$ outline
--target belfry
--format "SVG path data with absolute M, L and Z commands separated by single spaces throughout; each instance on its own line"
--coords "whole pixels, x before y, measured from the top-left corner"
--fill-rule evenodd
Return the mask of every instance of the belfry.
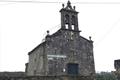
M 63 8 L 60 10 L 61 14 L 61 28 L 63 29 L 67 29 L 77 31 L 79 31 L 78 26 L 78 13 L 75 9 L 75 6 L 72 8 L 70 1 L 68 1 L 67 5 L 64 9 L 64 5 L 63 3 Z

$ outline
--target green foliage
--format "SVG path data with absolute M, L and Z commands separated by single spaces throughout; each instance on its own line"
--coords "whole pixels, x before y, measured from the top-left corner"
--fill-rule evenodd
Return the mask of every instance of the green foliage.
M 96 73 L 96 80 L 117 80 L 114 74 L 110 72 L 99 72 L 101 73 Z

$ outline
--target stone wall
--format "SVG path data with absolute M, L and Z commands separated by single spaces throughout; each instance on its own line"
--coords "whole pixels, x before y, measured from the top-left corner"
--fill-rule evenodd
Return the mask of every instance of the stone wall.
M 0 72 L 0 77 L 24 77 L 25 76 L 25 72 Z M 0 78 L 0 80 L 1 80 L 1 79 Z
M 44 46 L 45 42 L 39 45 L 33 50 L 29 53 L 29 61 L 26 72 L 28 73 L 26 74 L 30 76 L 38 73 L 39 75 L 43 75 L 44 73 L 44 60 L 43 62 L 44 58 L 43 60 L 44 50 Z
M 0 77 L 0 80 L 93 80 L 93 78 L 88 76 L 31 76 L 27 77 Z
M 120 59 L 114 61 L 114 66 L 116 70 L 115 72 L 114 72 L 118 80 L 120 80 Z

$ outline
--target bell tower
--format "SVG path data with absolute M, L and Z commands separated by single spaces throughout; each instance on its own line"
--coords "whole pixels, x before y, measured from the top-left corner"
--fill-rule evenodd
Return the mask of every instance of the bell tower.
M 65 8 L 63 3 L 62 6 L 64 7 L 60 10 L 61 16 L 61 29 L 65 29 L 75 31 L 79 31 L 78 24 L 78 13 L 75 9 L 75 6 L 73 6 L 72 8 L 71 3 L 72 2 L 68 1 L 66 6 Z

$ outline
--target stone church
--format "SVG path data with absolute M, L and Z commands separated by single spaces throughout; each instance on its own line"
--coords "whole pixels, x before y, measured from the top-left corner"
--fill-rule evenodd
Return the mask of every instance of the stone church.
M 116 70 L 115 72 L 114 72 L 117 78 L 117 80 L 120 80 L 120 59 L 114 61 L 114 66 Z
M 92 76 L 92 78 L 95 74 L 94 60 L 93 51 L 93 42 L 90 36 L 90 39 L 87 39 L 80 35 L 80 32 L 78 24 L 78 13 L 75 8 L 75 6 L 71 6 L 71 5 L 70 1 L 68 1 L 66 6 L 62 5 L 62 9 L 60 10 L 61 18 L 61 28 L 50 36 L 49 31 L 47 31 L 47 34 L 45 38 L 45 41 L 41 43 L 30 52 L 28 53 L 29 57 L 29 61 L 26 65 L 26 72 L 27 76 L 60 76 L 64 75 L 81 76 Z

